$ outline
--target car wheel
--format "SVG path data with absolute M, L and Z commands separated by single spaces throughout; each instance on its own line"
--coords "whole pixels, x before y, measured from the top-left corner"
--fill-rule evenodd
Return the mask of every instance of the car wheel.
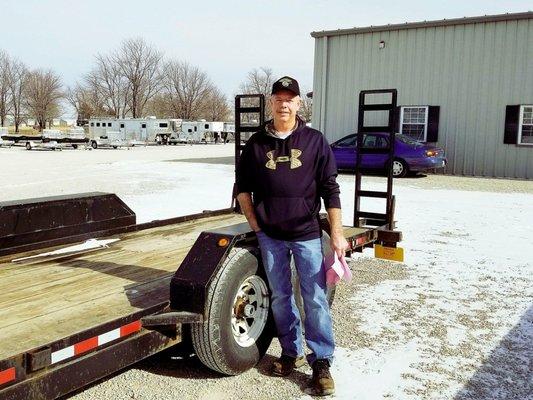
M 274 335 L 274 323 L 270 308 L 270 294 L 266 278 L 260 262 L 260 258 L 256 249 L 244 248 L 234 248 L 213 280 L 208 289 L 206 304 L 207 319 L 203 323 L 191 325 L 191 335 L 193 346 L 197 355 L 203 364 L 216 371 L 226 375 L 236 375 L 245 371 L 256 365 L 265 353 L 271 342 Z
M 93 141 L 92 143 L 91 141 L 91 146 L 93 149 L 97 149 L 97 146 L 98 148 L 97 142 Z
M 404 161 L 400 159 L 395 159 L 393 162 L 393 176 L 397 178 L 405 177 L 408 172 L 408 167 L 405 161 Z

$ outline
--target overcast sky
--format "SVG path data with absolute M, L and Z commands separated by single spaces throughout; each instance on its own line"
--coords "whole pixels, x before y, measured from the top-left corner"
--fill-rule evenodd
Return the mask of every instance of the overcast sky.
M 370 1 L 326 0 L 268 0 L 173 1 L 167 0 L 1 0 L 0 5 L 0 48 L 23 61 L 31 68 L 51 68 L 60 74 L 66 86 L 72 84 L 91 68 L 95 53 L 108 53 L 117 48 L 123 39 L 141 36 L 164 52 L 166 56 L 185 60 L 203 69 L 220 89 L 230 97 L 234 94 L 250 69 L 263 66 L 271 67 L 277 76 L 290 75 L 298 79 L 304 88 L 312 89 L 314 40 L 309 34 L 314 31 L 470 16 L 529 11 L 533 1 L 472 0 L 426 1 L 416 0 L 393 1 L 375 0 Z

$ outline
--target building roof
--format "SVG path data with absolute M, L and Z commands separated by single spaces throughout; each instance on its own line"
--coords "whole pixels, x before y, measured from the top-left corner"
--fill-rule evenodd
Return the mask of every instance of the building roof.
M 473 17 L 467 17 L 451 19 L 436 20 L 432 21 L 410 22 L 398 24 L 389 24 L 385 25 L 343 29 L 332 30 L 328 31 L 320 31 L 312 32 L 311 36 L 315 38 L 353 34 L 377 32 L 397 30 L 446 26 L 480 23 L 493 22 L 527 19 L 533 19 L 533 11 L 526 11 L 528 12 L 516 13 L 510 13 L 494 15 L 489 15 Z

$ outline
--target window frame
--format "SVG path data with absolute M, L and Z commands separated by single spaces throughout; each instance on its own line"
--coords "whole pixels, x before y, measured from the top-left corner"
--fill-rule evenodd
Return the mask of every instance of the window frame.
M 533 105 L 527 104 L 524 105 L 520 105 L 519 118 L 517 143 L 518 145 L 527 146 L 533 146 L 533 142 L 528 143 L 526 142 L 522 142 L 522 137 L 523 137 L 522 133 L 524 114 L 525 108 L 531 108 L 533 112 Z M 526 124 L 529 126 L 533 126 L 533 122 L 532 124 Z
M 424 130 L 423 143 L 427 143 L 427 138 L 429 111 L 429 105 L 409 105 L 407 106 L 400 106 L 400 114 L 399 133 L 411 138 L 414 140 L 412 137 L 404 133 L 403 134 L 403 129 L 404 121 L 403 123 L 404 115 L 404 109 L 411 108 L 424 108 L 425 110 Z M 414 125 L 416 124 L 411 124 Z

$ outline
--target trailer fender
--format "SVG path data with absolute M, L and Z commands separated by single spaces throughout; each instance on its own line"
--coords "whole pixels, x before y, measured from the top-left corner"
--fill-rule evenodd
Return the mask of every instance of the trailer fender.
M 183 311 L 201 314 L 207 319 L 206 303 L 208 287 L 228 256 L 233 247 L 239 243 L 255 240 L 255 236 L 246 222 L 214 230 L 202 232 L 175 273 L 170 284 L 170 306 L 172 310 Z

